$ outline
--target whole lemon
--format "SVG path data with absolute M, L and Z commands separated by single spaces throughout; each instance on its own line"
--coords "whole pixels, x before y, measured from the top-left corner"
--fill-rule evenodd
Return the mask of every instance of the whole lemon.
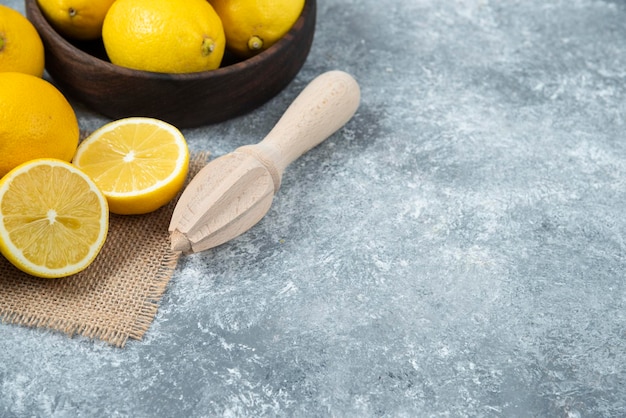
M 222 23 L 212 7 L 206 0 L 187 0 L 183 2 L 176 0 L 117 0 L 111 7 L 105 19 L 103 27 L 103 41 L 108 56 L 113 64 L 139 70 L 166 73 L 187 73 L 211 70 L 219 67 L 225 50 L 225 37 Z
M 0 178 L 15 167 L 27 161 L 37 158 L 56 158 L 70 162 L 78 146 L 79 136 L 79 127 L 74 110 L 60 91 L 49 82 L 41 78 L 27 74 L 3 71 L 0 75 Z
M 304 6 L 304 0 L 209 0 L 221 19 L 225 30 L 227 48 L 236 55 L 244 58 L 252 56 L 270 47 L 280 39 L 288 32 L 299 17 Z
M 37 0 L 43 14 L 46 18 L 57 31 L 66 37 L 81 40 L 92 40 L 100 38 L 104 19 L 108 10 L 115 0 Z
M 6 71 L 27 73 L 40 77 L 43 75 L 44 67 L 44 49 L 43 44 L 35 28 L 26 17 L 17 11 L 4 5 L 0 5 L 0 72 Z

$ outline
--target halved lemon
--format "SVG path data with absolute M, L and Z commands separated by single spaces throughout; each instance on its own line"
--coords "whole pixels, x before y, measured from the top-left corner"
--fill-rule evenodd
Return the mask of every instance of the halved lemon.
M 106 197 L 112 213 L 125 215 L 142 214 L 154 211 L 171 201 L 185 184 L 189 163 L 189 154 L 186 141 L 182 133 L 174 126 L 158 119 L 141 117 L 132 117 L 111 122 L 96 130 L 80 144 L 72 162 L 91 177 Z
M 35 159 L 18 166 L 5 175 L 0 181 L 0 251 L 14 266 L 31 275 L 46 278 L 55 278 L 68 276 L 82 271 L 91 264 L 98 254 L 104 243 L 108 232 L 109 212 L 106 199 L 95 184 L 86 174 L 67 162 L 55 159 Z

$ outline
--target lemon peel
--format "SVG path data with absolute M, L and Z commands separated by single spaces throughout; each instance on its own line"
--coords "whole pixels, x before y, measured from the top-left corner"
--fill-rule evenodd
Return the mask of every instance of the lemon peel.
M 165 73 L 189 73 L 207 71 L 219 68 L 225 51 L 226 40 L 221 20 L 211 5 L 205 0 L 186 0 L 181 8 L 179 2 L 168 0 L 115 0 L 105 18 L 102 31 L 103 42 L 108 57 L 113 64 L 137 70 Z
M 242 58 L 247 58 L 257 54 L 269 48 L 284 36 L 293 26 L 300 16 L 304 7 L 305 0 L 208 0 L 222 20 L 226 37 L 226 47 L 234 54 Z
M 37 0 L 43 14 L 56 30 L 66 37 L 79 40 L 94 40 L 101 37 L 102 26 L 105 16 L 114 0 Z
M 0 4 L 0 72 L 19 72 L 33 75 L 39 77 L 43 77 L 44 67 L 44 47 L 41 39 L 36 29 L 30 21 L 23 15 L 16 10 Z
M 0 72 L 0 132 L 0 177 L 18 165 L 31 159 L 47 157 L 70 161 L 74 154 L 78 145 L 80 134 L 78 121 L 72 106 L 61 92 L 48 81 L 33 75 L 14 72 Z

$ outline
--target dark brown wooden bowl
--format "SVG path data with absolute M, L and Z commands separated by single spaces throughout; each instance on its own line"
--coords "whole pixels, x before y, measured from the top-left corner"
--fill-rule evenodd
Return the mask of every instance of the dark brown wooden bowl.
M 38 30 L 44 44 L 46 70 L 63 93 L 101 114 L 112 119 L 134 116 L 154 117 L 171 123 L 180 128 L 187 128 L 220 122 L 246 113 L 258 107 L 276 95 L 290 83 L 302 67 L 309 53 L 314 35 L 316 19 L 316 0 L 306 0 L 302 14 L 288 33 L 274 45 L 254 57 L 239 62 L 226 55 L 220 69 L 205 72 L 182 74 L 167 74 L 134 70 L 114 65 L 108 61 L 101 41 L 82 43 L 67 40 L 54 30 L 42 14 L 36 0 L 25 0 L 26 15 Z

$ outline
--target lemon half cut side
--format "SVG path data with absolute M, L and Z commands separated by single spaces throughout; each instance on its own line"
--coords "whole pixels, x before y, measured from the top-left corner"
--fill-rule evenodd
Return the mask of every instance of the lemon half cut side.
M 182 133 L 174 126 L 158 119 L 143 117 L 131 117 L 110 122 L 94 132 L 80 144 L 72 162 L 91 177 L 106 197 L 112 214 L 133 215 L 149 213 L 169 203 L 183 187 L 187 175 L 189 163 L 189 153 L 186 141 Z
M 35 159 L 20 165 L 12 170 L 0 180 L 0 251 L 17 268 L 33 276 L 45 278 L 57 278 L 73 275 L 87 268 L 95 259 L 104 244 L 108 232 L 109 218 L 108 206 L 105 198 L 96 185 L 87 175 L 66 161 L 54 159 Z

